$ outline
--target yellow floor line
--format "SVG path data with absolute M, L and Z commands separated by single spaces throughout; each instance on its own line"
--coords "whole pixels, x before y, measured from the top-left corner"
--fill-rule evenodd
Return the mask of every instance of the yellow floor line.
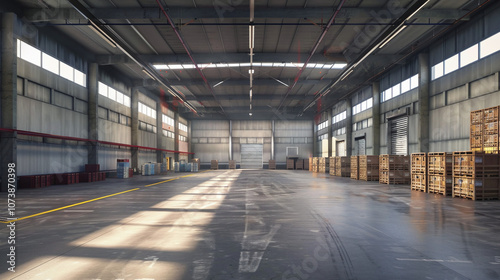
M 24 217 L 7 221 L 0 221 L 0 223 L 8 224 L 9 223 L 27 219 L 30 218 L 46 214 L 58 211 L 77 206 L 95 201 L 111 197 L 118 195 L 127 193 L 141 189 L 142 188 L 137 188 L 129 190 L 128 190 L 100 197 L 85 201 L 69 205 L 54 209 L 38 213 Z M 174 178 L 147 185 L 143 187 L 148 187 L 168 182 L 182 178 L 196 175 L 197 174 L 209 171 L 211 170 L 206 170 L 208 171 L 202 171 L 197 173 L 179 177 Z

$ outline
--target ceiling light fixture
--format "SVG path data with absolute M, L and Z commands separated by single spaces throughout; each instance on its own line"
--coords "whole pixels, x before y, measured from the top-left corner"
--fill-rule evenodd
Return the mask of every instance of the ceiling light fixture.
M 114 41 L 113 39 L 112 39 L 100 28 L 92 21 L 88 21 L 92 24 L 88 27 L 95 32 L 98 35 L 112 47 L 116 49 L 117 45 Z
M 402 31 L 408 26 L 402 26 L 402 27 L 395 31 L 392 35 L 382 42 L 380 46 L 377 48 L 381 49 L 382 48 L 394 38 Z

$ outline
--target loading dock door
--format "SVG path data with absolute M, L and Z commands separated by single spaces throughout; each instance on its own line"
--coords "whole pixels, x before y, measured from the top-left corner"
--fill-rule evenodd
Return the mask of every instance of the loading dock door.
M 389 120 L 389 128 L 390 150 L 390 154 L 397 155 L 408 155 L 408 116 L 400 117 Z
M 241 162 L 240 167 L 243 169 L 262 169 L 263 167 L 263 145 L 261 144 L 241 144 Z
M 337 156 L 346 156 L 346 145 L 345 141 L 337 141 L 336 144 L 336 150 Z
M 365 137 L 355 138 L 355 155 L 365 155 L 366 153 L 366 141 Z

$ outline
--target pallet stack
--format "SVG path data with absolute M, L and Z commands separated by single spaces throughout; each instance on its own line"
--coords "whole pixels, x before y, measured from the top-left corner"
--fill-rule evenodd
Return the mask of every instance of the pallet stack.
M 329 160 L 329 174 L 335 176 L 336 174 L 336 157 L 330 157 Z
M 229 169 L 236 169 L 236 161 L 234 160 L 229 160 Z
M 304 170 L 310 170 L 311 164 L 310 166 L 311 162 L 311 159 L 310 158 L 308 159 L 304 159 Z
M 499 154 L 499 120 L 500 122 L 499 116 L 500 106 L 488 108 L 470 112 L 470 145 L 471 151 L 490 153 L 495 154 Z
M 343 177 L 350 177 L 350 157 L 336 157 L 336 176 Z
M 359 180 L 370 181 L 379 181 L 379 156 L 372 156 L 362 155 L 360 156 L 359 157 Z
M 499 106 L 495 107 L 484 109 L 483 116 L 483 122 L 484 120 L 483 129 L 483 152 L 497 154 L 499 153 Z
M 291 170 L 295 169 L 295 161 L 296 160 L 292 159 L 287 158 L 286 160 L 286 164 L 287 170 Z
M 298 170 L 304 170 L 304 160 L 302 159 L 298 159 L 297 161 L 296 159 L 295 165 L 295 169 Z
M 476 200 L 500 199 L 500 180 L 499 175 L 500 162 L 498 154 L 487 154 L 482 152 L 470 151 L 463 152 L 453 152 L 453 185 L 452 196 Z
M 351 156 L 350 161 L 350 178 L 352 179 L 359 180 L 359 157 L 357 156 Z
M 379 160 L 379 182 L 382 184 L 410 184 L 410 161 L 409 156 L 397 155 L 380 155 Z
M 319 164 L 318 171 L 320 173 L 327 173 L 329 170 L 329 162 L 328 158 L 325 157 L 321 157 L 320 156 L 318 166 Z
M 483 126 L 483 111 L 485 110 L 475 110 L 477 111 L 472 111 L 470 114 L 470 147 L 472 151 L 483 151 L 483 138 L 482 134 Z
M 312 160 L 312 167 L 311 171 L 315 173 L 318 173 L 319 171 L 319 158 L 317 157 L 313 157 Z
M 428 162 L 426 153 L 412 153 L 411 156 L 411 190 L 421 191 L 424 192 L 428 192 L 427 175 L 427 162 Z
M 428 153 L 428 192 L 431 193 L 441 194 L 445 196 L 452 194 L 452 171 L 453 153 L 448 153 L 439 152 L 435 153 Z
M 218 168 L 218 160 L 211 160 L 211 169 L 213 170 L 217 170 Z
M 269 169 L 276 170 L 276 160 L 269 160 Z

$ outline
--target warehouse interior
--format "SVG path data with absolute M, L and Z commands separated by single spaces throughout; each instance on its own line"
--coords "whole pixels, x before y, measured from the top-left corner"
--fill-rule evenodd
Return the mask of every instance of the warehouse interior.
M 112 0 L 17 0 L 0 2 L 1 19 L 0 86 L 0 189 L 2 194 L 0 222 L 1 279 L 127 279 L 461 279 L 500 279 L 500 151 L 499 146 L 500 76 L 500 2 L 488 0 Z M 438 160 L 444 171 L 432 169 Z

